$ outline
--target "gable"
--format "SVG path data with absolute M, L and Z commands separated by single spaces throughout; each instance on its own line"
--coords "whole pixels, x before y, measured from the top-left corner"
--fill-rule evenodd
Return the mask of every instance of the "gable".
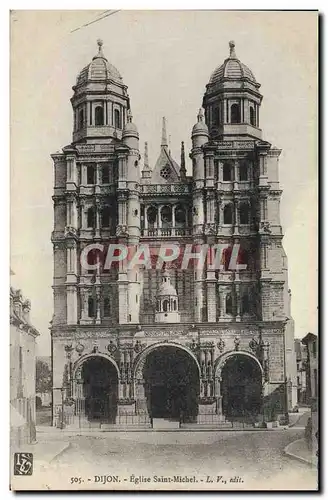
M 151 183 L 158 184 L 168 184 L 180 181 L 179 180 L 179 167 L 175 161 L 171 157 L 166 147 L 161 147 L 160 155 L 157 160 L 154 168 L 152 172 Z

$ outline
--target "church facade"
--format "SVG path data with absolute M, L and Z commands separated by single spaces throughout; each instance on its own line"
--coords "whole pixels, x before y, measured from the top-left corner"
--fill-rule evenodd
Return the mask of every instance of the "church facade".
M 293 321 L 290 314 L 290 294 L 287 281 L 287 259 L 282 244 L 283 234 L 280 222 L 278 164 L 281 151 L 262 139 L 260 125 L 261 89 L 251 70 L 237 58 L 233 41 L 229 43 L 230 56 L 213 72 L 206 89 L 196 123 L 191 131 L 192 147 L 189 153 L 193 172 L 188 176 L 183 142 L 179 164 L 173 159 L 168 145 L 165 118 L 158 158 L 154 166 L 149 164 L 147 143 L 142 147 L 143 159 L 142 165 L 138 130 L 133 121 L 128 91 L 118 71 L 104 56 L 102 42 L 98 40 L 98 53 L 78 75 L 71 100 L 74 118 L 73 141 L 52 157 L 54 165 L 54 229 L 52 236 L 54 263 L 54 314 L 52 324 L 53 400 L 53 425 L 120 426 L 152 426 L 157 418 L 178 421 L 181 426 L 220 424 L 231 421 L 255 422 L 276 420 L 295 404 L 295 362 L 293 354 Z M 128 266 L 126 262 L 115 257 L 125 248 L 137 250 L 141 246 L 150 248 L 151 265 Z M 164 246 L 194 252 L 189 266 L 183 268 L 179 259 L 158 266 L 158 256 Z M 218 266 L 196 265 L 199 248 L 223 248 Z M 112 255 L 113 266 L 106 266 L 111 248 L 122 249 Z M 237 247 L 236 266 L 228 266 Z

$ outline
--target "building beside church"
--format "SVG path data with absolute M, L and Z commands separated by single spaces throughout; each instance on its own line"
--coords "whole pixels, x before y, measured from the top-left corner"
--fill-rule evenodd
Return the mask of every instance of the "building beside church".
M 296 367 L 293 344 L 293 321 L 290 315 L 290 293 L 287 282 L 287 259 L 282 244 L 283 234 L 280 222 L 278 164 L 281 151 L 263 139 L 260 125 L 261 95 L 260 86 L 251 70 L 237 58 L 233 41 L 229 43 L 230 56 L 214 70 L 207 85 L 196 123 L 191 130 L 192 148 L 187 152 L 192 162 L 192 174 L 187 173 L 185 145 L 181 144 L 181 162 L 174 161 L 168 146 L 165 118 L 158 158 L 154 166 L 149 164 L 147 143 L 140 150 L 138 129 L 133 120 L 128 90 L 119 72 L 104 56 L 102 42 L 98 40 L 98 53 L 78 75 L 71 100 L 74 118 L 72 142 L 52 157 L 54 165 L 54 229 L 52 236 L 54 259 L 54 309 L 52 337 L 54 425 L 116 425 L 151 426 L 156 419 L 180 420 L 181 425 L 219 424 L 231 419 L 274 420 L 296 404 Z M 147 244 L 152 248 L 152 263 L 162 244 L 180 247 L 225 245 L 219 267 L 193 265 L 183 270 L 179 260 L 159 268 L 155 265 L 129 268 L 124 261 L 105 269 L 110 244 L 133 249 Z M 237 269 L 230 269 L 229 262 L 238 244 Z M 86 252 L 88 266 L 82 265 L 81 255 Z M 99 246 L 87 252 L 90 244 Z M 140 163 L 142 149 L 144 161 Z
M 306 351 L 306 400 L 310 405 L 313 400 L 315 400 L 318 398 L 318 356 L 318 338 L 316 334 L 309 332 L 301 341 Z
M 10 435 L 11 449 L 17 449 L 26 444 L 34 442 L 36 438 L 36 406 L 35 373 L 35 362 L 36 340 L 40 333 L 30 324 L 30 316 L 31 304 L 29 300 L 23 298 L 21 290 L 17 290 L 12 287 L 10 289 L 10 428 Z

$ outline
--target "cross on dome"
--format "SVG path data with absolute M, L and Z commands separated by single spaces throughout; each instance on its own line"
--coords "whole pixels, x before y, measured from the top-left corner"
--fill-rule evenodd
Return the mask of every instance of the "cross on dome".
M 201 108 L 200 107 L 199 112 L 197 116 L 198 122 L 203 122 L 204 116 L 203 109 Z
M 127 112 L 127 121 L 128 123 L 132 123 L 133 117 L 131 110 L 132 109 L 128 109 Z
M 230 58 L 236 58 L 235 47 L 235 43 L 234 41 L 230 41 L 229 43 L 230 53 Z
M 97 56 L 94 57 L 100 57 L 105 59 L 105 57 L 102 50 L 103 42 L 103 40 L 102 39 L 98 39 L 97 42 L 98 48 L 98 52 Z

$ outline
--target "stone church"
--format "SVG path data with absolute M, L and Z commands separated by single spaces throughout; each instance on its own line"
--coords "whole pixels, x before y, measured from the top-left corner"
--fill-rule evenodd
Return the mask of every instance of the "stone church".
M 182 142 L 179 163 L 171 156 L 164 118 L 158 159 L 154 165 L 149 163 L 147 142 L 140 149 L 138 129 L 133 120 L 128 90 L 119 72 L 107 59 L 99 39 L 98 52 L 77 77 L 71 100 L 74 120 L 72 142 L 52 157 L 54 165 L 54 229 L 52 235 L 54 262 L 54 312 L 51 331 L 53 374 L 53 424 L 58 426 L 123 427 L 150 427 L 165 421 L 187 428 L 202 425 L 224 426 L 233 421 L 251 425 L 282 419 L 295 403 L 295 361 L 293 355 L 293 322 L 290 312 L 290 293 L 287 282 L 287 259 L 282 244 L 283 234 L 280 222 L 279 150 L 261 138 L 260 117 L 262 98 L 260 86 L 252 71 L 237 58 L 234 41 L 229 43 L 229 56 L 213 72 L 207 84 L 196 122 L 191 131 L 192 148 L 187 153 Z M 134 248 L 149 243 L 154 255 L 161 245 L 226 245 L 218 268 L 191 266 L 184 269 L 172 262 L 158 269 L 156 265 L 130 268 L 123 262 L 109 268 L 104 265 L 110 244 Z M 239 247 L 236 269 L 230 269 L 228 263 L 235 245 Z M 87 254 L 88 266 L 82 266 L 80 255 L 91 244 L 98 246 Z M 186 171 L 186 153 L 192 161 L 192 173 Z

